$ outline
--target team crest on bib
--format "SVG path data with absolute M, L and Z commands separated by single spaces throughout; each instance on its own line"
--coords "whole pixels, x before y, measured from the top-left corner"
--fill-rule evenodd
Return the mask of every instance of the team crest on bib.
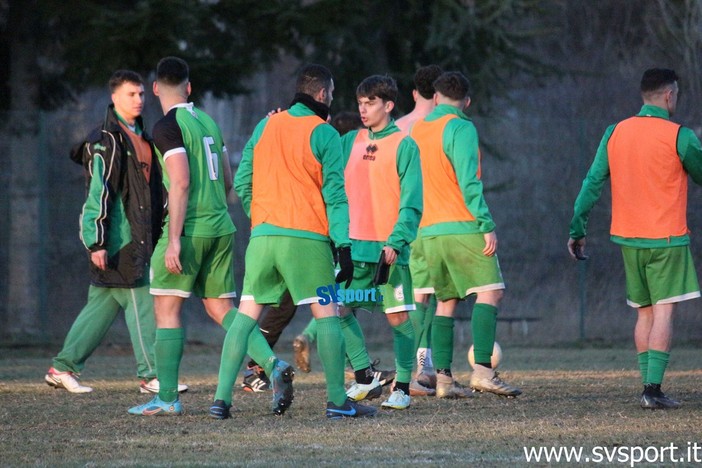
M 404 301 L 404 295 L 403 286 L 401 283 L 400 285 L 394 288 L 394 296 L 397 301 Z

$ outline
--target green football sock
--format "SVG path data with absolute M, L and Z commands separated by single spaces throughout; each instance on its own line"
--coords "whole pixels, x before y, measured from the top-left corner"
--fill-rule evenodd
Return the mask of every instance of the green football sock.
M 179 367 L 182 357 L 185 338 L 185 334 L 183 328 L 159 328 L 156 330 L 155 351 L 155 355 L 158 379 L 159 379 L 159 397 L 162 401 L 167 402 L 175 401 L 178 397 L 178 392 L 177 388 L 178 384 Z
M 420 348 L 431 348 L 431 328 L 436 309 L 436 299 L 433 294 L 430 299 L 429 303 L 426 307 L 425 312 L 425 316 L 423 322 L 424 327 L 422 331 L 420 340 L 419 345 Z
M 255 362 L 261 366 L 268 377 L 270 377 L 277 360 L 270 346 L 263 335 L 259 327 L 257 325 L 250 333 L 248 342 L 247 353 Z
M 215 400 L 222 400 L 227 404 L 231 404 L 232 398 L 232 392 L 238 371 L 241 366 L 247 350 L 249 338 L 254 328 L 257 328 L 257 321 L 244 314 L 238 313 L 235 317 L 230 326 L 225 337 L 222 350 L 217 389 L 215 395 Z
M 236 308 L 233 308 L 223 317 L 221 325 L 224 329 L 226 331 L 228 330 L 236 315 L 238 311 Z
M 303 331 L 302 334 L 306 336 L 310 342 L 314 342 L 316 340 L 317 336 L 317 324 L 316 319 L 312 318 L 307 325 Z
M 351 313 L 344 317 L 340 317 L 340 324 L 345 342 L 346 354 L 354 370 L 364 369 L 370 367 L 370 359 L 366 348 L 365 339 L 359 323 L 354 315 Z
M 431 337 L 432 347 L 432 356 L 434 363 L 434 367 L 438 369 L 450 369 L 452 363 L 453 351 L 454 317 L 434 316 L 432 323 Z
M 491 305 L 483 303 L 476 303 L 473 308 L 471 321 L 475 363 L 490 364 L 495 340 L 497 317 L 497 308 Z
M 332 402 L 339 407 L 344 404 L 347 399 L 344 386 L 344 364 L 345 360 L 344 337 L 341 330 L 339 317 L 336 316 L 317 319 L 317 351 L 324 370 L 327 389 L 327 400 Z
M 664 376 L 669 360 L 670 353 L 662 351 L 649 349 L 648 354 L 648 360 L 647 383 L 656 384 L 662 384 Z
M 415 360 L 414 340 L 414 329 L 410 319 L 399 325 L 392 327 L 393 337 L 393 346 L 395 355 L 396 371 L 396 378 L 397 382 L 409 384 Z
M 649 382 L 647 382 L 648 369 L 649 361 L 649 357 L 648 350 L 637 354 L 638 361 L 642 382 L 644 385 Z
M 414 343 L 415 353 L 418 348 L 427 346 L 421 346 L 421 340 L 423 335 L 424 325 L 424 321 L 426 313 L 427 308 L 425 304 L 420 302 L 415 302 L 416 310 L 409 311 L 409 317 L 415 331 L 415 338 Z

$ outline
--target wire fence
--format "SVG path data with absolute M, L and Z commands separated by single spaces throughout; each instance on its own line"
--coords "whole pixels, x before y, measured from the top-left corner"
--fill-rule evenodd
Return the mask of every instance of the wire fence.
M 498 338 L 525 344 L 559 344 L 586 341 L 609 343 L 625 341 L 631 338 L 636 313 L 625 305 L 623 266 L 618 248 L 609 241 L 609 196 L 607 190 L 591 216 L 588 240 L 589 261 L 574 263 L 567 254 L 566 245 L 573 202 L 608 122 L 590 119 L 511 118 L 475 118 L 483 146 L 482 170 L 487 201 L 497 225 L 498 255 L 508 289 L 499 312 Z M 88 284 L 87 256 L 78 237 L 78 216 L 85 196 L 83 169 L 68 159 L 68 150 L 102 119 L 105 103 L 94 100 L 73 109 L 33 116 L 37 131 L 28 137 L 16 134 L 17 129 L 3 129 L 0 150 L 0 241 L 0 346 L 60 342 L 86 301 Z M 228 112 L 244 113 L 248 118 L 232 117 L 220 104 L 213 111 L 225 132 L 225 142 L 234 156 L 241 151 L 251 127 L 261 117 L 239 105 Z M 220 339 L 197 300 L 188 300 L 183 316 L 191 340 L 210 342 Z M 698 342 L 702 336 L 702 324 L 697 318 L 698 300 L 682 304 L 676 317 L 676 341 Z M 249 234 L 248 222 L 235 195 L 230 201 L 230 212 L 236 224 L 236 274 L 239 289 L 243 278 L 243 260 Z M 697 265 L 702 265 L 696 230 L 702 223 L 702 191 L 690 188 L 689 221 Z M 311 314 L 303 307 L 291 326 L 290 336 L 299 331 Z M 386 340 L 386 326 L 368 327 L 369 340 Z M 121 319 L 110 335 L 115 340 L 128 340 L 125 325 Z M 470 339 L 467 321 L 458 326 L 459 339 Z M 28 121 L 26 116 L 4 115 L 3 122 Z M 148 122 L 154 123 L 159 115 L 153 107 L 145 112 Z M 461 305 L 459 314 L 469 316 L 470 301 Z M 362 317 L 362 321 L 385 320 L 377 315 Z

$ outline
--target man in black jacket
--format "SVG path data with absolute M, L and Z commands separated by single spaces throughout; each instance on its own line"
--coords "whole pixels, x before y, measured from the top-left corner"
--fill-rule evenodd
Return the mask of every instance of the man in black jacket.
M 137 365 L 137 377 L 141 379 L 140 390 L 144 392 L 159 392 L 154 360 L 155 322 L 152 297 L 149 293 L 149 263 L 153 248 L 160 234 L 163 214 L 163 195 L 161 172 L 155 159 L 151 139 L 145 132 L 141 114 L 144 102 L 144 85 L 140 75 L 130 70 L 117 70 L 110 79 L 109 84 L 113 104 L 108 106 L 104 123 L 92 131 L 85 140 L 72 150 L 71 159 L 85 168 L 87 196 L 80 217 L 80 236 L 90 260 L 91 283 L 87 302 L 70 329 L 63 346 L 45 377 L 47 384 L 56 388 L 63 388 L 72 393 L 87 393 L 93 389 L 80 384 L 76 377 L 82 370 L 87 359 L 101 342 L 120 310 L 124 310 Z M 183 385 L 178 389 L 183 391 L 188 388 Z

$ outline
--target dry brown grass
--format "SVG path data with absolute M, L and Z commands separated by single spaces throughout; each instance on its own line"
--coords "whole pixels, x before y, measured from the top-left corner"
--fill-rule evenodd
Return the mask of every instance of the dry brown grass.
M 182 397 L 186 412 L 183 417 L 144 418 L 127 415 L 126 409 L 149 398 L 136 392 L 136 381 L 130 378 L 134 359 L 126 352 L 103 349 L 89 361 L 82 380 L 96 389 L 92 394 L 73 395 L 47 387 L 42 380 L 50 359 L 49 352 L 3 350 L 0 366 L 0 466 L 213 466 L 344 465 L 525 466 L 524 446 L 581 446 L 589 450 L 596 446 L 664 446 L 674 443 L 682 448 L 702 435 L 702 398 L 699 349 L 675 349 L 664 389 L 686 403 L 680 411 L 642 411 L 636 403 L 640 388 L 632 349 L 541 349 L 504 347 L 503 378 L 524 388 L 523 396 L 510 400 L 486 394 L 462 402 L 414 397 L 411 409 L 402 412 L 380 411 L 376 419 L 327 421 L 324 416 L 325 389 L 319 363 L 313 360 L 313 372 L 296 376 L 296 401 L 284 418 L 269 415 L 269 395 L 236 393 L 233 419 L 222 421 L 210 420 L 206 414 L 215 389 L 218 359 L 217 349 L 188 346 L 182 366 L 182 378 L 192 389 Z M 457 351 L 455 358 L 458 380 L 468 383 L 466 357 Z M 391 363 L 387 351 L 376 350 L 373 354 Z M 283 351 L 282 358 L 292 357 Z

